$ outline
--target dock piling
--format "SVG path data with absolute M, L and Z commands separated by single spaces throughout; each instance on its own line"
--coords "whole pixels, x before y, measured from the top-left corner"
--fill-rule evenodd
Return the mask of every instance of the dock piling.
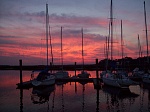
M 75 63 L 75 77 L 76 75 L 76 61 Z
M 22 78 L 22 60 L 20 58 L 19 62 L 20 68 L 20 83 L 22 86 L 22 81 L 23 83 Z
M 101 88 L 100 85 L 100 81 L 98 71 L 98 59 L 96 59 L 96 81 L 92 81 L 94 82 L 94 88 L 96 89 L 100 89 Z
M 99 78 L 98 71 L 98 59 L 96 59 L 96 78 L 98 79 Z

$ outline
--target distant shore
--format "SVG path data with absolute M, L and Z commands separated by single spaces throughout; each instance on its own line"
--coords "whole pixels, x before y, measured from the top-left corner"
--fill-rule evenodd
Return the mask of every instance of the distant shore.
M 130 57 L 126 57 L 122 59 L 109 60 L 111 59 L 106 60 L 108 59 L 100 60 L 99 63 L 97 59 L 97 62 L 94 64 L 85 64 L 84 66 L 81 64 L 71 64 L 65 65 L 64 63 L 63 68 L 63 70 L 71 71 L 78 70 L 84 70 L 82 69 L 92 71 L 97 70 L 101 71 L 106 70 L 106 63 L 107 65 L 107 69 L 116 70 L 118 68 L 123 68 L 127 71 L 131 71 L 137 67 L 141 69 L 146 70 L 150 69 L 150 63 L 148 62 L 147 61 L 147 57 L 143 57 L 135 59 L 133 59 Z M 42 70 L 46 68 L 47 66 L 45 65 L 22 65 L 22 70 Z M 18 65 L 0 65 L 0 70 L 20 70 L 20 66 L 18 62 Z M 51 70 L 62 70 L 62 65 L 49 65 L 48 67 L 50 71 Z M 148 57 L 149 59 L 150 61 L 150 57 Z
M 46 68 L 48 66 L 45 65 L 23 65 L 22 68 L 22 70 L 42 70 Z M 63 65 L 63 69 L 66 70 L 71 71 L 78 70 L 82 70 L 82 65 Z M 19 66 L 5 65 L 0 65 L 0 70 L 20 70 L 20 66 L 18 65 Z M 96 70 L 96 67 L 98 67 L 94 64 L 90 64 L 88 65 L 84 65 L 84 69 L 87 70 Z M 62 70 L 62 65 L 55 65 L 51 66 L 49 66 L 48 65 L 49 70 Z M 98 69 L 100 69 L 99 67 Z

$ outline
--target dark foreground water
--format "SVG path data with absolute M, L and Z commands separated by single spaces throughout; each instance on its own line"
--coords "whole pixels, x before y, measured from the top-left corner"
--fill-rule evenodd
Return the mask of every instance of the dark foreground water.
M 114 88 L 106 87 L 104 87 L 99 90 L 94 89 L 93 83 L 82 84 L 73 82 L 64 84 L 60 83 L 53 86 L 42 88 L 32 88 L 25 90 L 16 89 L 16 83 L 20 82 L 19 81 L 19 71 L 0 71 L 0 112 L 150 112 L 150 85 L 143 85 L 143 84 L 136 86 L 131 86 L 129 89 L 131 90 L 122 90 Z M 30 77 L 31 71 L 23 71 L 23 80 L 25 81 L 30 79 Z M 91 71 L 89 72 L 93 75 L 90 77 L 95 77 L 95 71 Z M 74 72 L 68 72 L 73 76 Z

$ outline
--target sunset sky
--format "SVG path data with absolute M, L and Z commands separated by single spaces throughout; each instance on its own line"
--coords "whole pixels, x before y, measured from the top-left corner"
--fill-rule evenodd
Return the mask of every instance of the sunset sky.
M 108 36 L 109 30 L 110 0 L 28 0 L 30 1 L 22 0 L 0 0 L 0 65 L 19 65 L 19 59 L 23 59 L 23 64 L 28 65 L 41 65 L 46 64 L 46 56 L 45 25 L 46 3 L 48 3 L 49 9 L 49 24 L 51 28 L 52 44 L 53 48 L 54 64 L 60 64 L 60 43 L 61 25 L 63 28 L 63 52 L 64 64 L 74 64 L 75 61 L 77 64 L 81 64 L 82 61 L 81 54 L 82 47 L 81 28 L 83 28 L 84 38 L 84 58 L 86 64 L 95 63 L 95 59 L 97 58 L 100 60 L 104 59 L 104 47 L 106 36 Z M 139 57 L 138 56 L 138 35 L 139 33 L 143 54 L 143 56 L 146 56 L 146 47 L 144 15 L 144 0 L 113 0 L 114 28 L 114 59 L 121 58 L 120 38 L 121 32 L 120 27 L 121 19 L 123 22 L 123 28 L 124 50 L 125 51 L 124 56 L 135 58 Z M 150 0 L 145 0 L 146 4 L 147 17 L 147 21 L 148 29 L 150 29 Z M 149 46 L 150 51 L 150 33 L 148 30 Z M 49 61 L 51 61 L 51 57 L 49 52 Z

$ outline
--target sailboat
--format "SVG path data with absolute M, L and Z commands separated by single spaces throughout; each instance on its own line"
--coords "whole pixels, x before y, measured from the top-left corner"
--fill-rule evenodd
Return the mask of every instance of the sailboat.
M 137 68 L 133 69 L 132 74 L 133 75 L 129 76 L 130 79 L 134 81 L 142 81 L 142 76 L 143 78 L 144 71 L 140 69 L 141 65 L 140 67 L 141 62 L 140 57 L 141 59 L 142 55 L 141 47 L 139 33 L 138 36 L 138 46 L 139 52 L 138 50 L 139 55 L 138 59 L 139 57 L 138 61 L 139 59 L 139 65 L 138 63 L 139 67 L 135 67 Z
M 145 67 L 147 67 L 149 66 L 150 62 L 149 64 L 149 58 L 148 45 L 148 40 L 147 27 L 146 14 L 145 1 L 144 2 L 144 9 L 145 23 L 145 27 L 146 31 L 145 29 L 146 33 L 146 37 L 147 49 L 147 62 L 148 66 Z M 150 84 L 150 70 L 148 70 L 150 68 L 147 68 L 147 70 L 146 72 L 143 76 L 142 80 L 145 84 L 146 83 Z
M 48 67 L 48 20 L 49 22 L 48 18 L 49 20 L 48 13 L 48 4 L 46 4 L 46 42 L 47 50 L 46 48 L 47 52 L 47 65 L 46 69 L 45 69 L 41 71 L 40 72 L 36 78 L 32 80 L 32 85 L 35 86 L 46 86 L 55 84 L 55 76 L 54 75 L 49 73 L 48 70 L 49 72 Z M 35 71 L 33 71 L 32 73 L 32 77 L 33 75 Z
M 69 78 L 69 73 L 68 72 L 63 70 L 63 54 L 62 49 L 63 51 L 62 44 L 62 26 L 61 28 L 61 59 L 62 69 L 59 71 L 58 71 L 54 74 L 56 78 Z
M 105 75 L 104 73 L 102 79 L 104 84 L 107 85 L 120 88 L 130 88 L 128 87 L 134 83 L 131 81 L 131 80 L 121 73 L 117 73 L 119 74 L 114 73 L 111 71 L 106 71 Z M 113 48 L 112 50 L 113 44 L 113 21 L 112 6 L 112 0 L 111 1 L 111 8 L 109 9 L 111 9 L 110 13 L 111 11 L 110 16 L 110 23 L 111 27 L 110 25 L 111 31 L 110 29 L 111 33 L 111 61 L 112 59 L 112 55 L 113 57 L 112 52 Z M 108 44 L 109 46 L 109 43 Z
M 127 77 L 128 75 L 129 74 L 125 71 L 125 67 L 124 56 L 124 46 L 123 48 L 124 44 L 123 37 L 123 33 L 122 20 L 121 21 L 121 60 L 122 58 L 121 64 L 121 68 L 117 67 L 119 68 L 116 68 L 116 73 L 119 75 L 123 75 Z
M 81 29 L 82 35 L 82 70 L 80 74 L 78 74 L 78 77 L 81 78 L 89 78 L 90 74 L 86 71 L 84 69 L 84 59 L 83 46 L 83 28 Z

